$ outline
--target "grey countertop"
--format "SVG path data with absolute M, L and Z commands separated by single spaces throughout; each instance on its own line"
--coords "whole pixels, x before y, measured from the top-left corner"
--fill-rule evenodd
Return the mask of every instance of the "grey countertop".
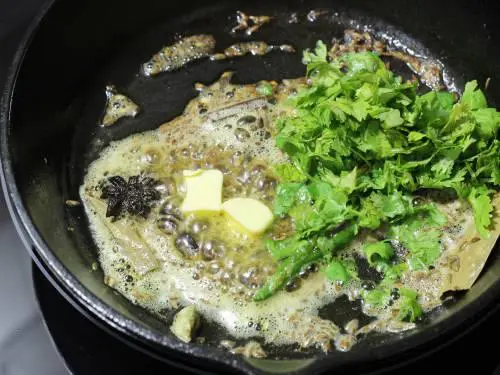
M 31 274 L 31 263 L 29 255 L 18 237 L 9 215 L 2 196 L 0 200 L 0 375 L 59 375 L 68 374 L 52 343 L 43 323 L 34 295 Z
M 19 238 L 12 223 L 0 187 L 0 375 L 64 375 L 68 374 L 52 343 L 43 323 L 35 298 L 32 283 L 30 258 Z M 0 87 L 3 87 L 3 81 L 7 66 L 18 40 L 30 19 L 43 0 L 0 0 Z

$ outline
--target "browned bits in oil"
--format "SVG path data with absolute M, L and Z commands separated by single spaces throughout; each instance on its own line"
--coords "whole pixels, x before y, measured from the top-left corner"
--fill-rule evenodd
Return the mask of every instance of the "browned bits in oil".
M 243 56 L 248 54 L 261 56 L 265 55 L 270 52 L 276 50 L 289 53 L 293 53 L 297 51 L 293 46 L 285 44 L 279 46 L 269 45 L 262 41 L 252 41 L 250 42 L 244 42 L 232 45 L 228 47 L 224 50 L 224 55 L 229 58 Z
M 285 44 L 283 44 L 278 47 L 280 51 L 285 52 L 291 53 L 295 53 L 296 51 L 296 50 L 293 46 Z
M 299 22 L 298 18 L 298 14 L 295 12 L 291 14 L 289 20 L 288 18 L 288 23 L 293 24 L 295 24 Z
M 139 112 L 139 106 L 133 102 L 130 98 L 118 92 L 115 86 L 109 85 L 111 86 L 106 86 L 105 94 L 107 99 L 105 111 L 101 124 L 103 126 L 110 126 L 116 123 L 120 119 L 124 117 L 135 117 Z
M 328 11 L 326 10 L 312 10 L 308 12 L 307 16 L 307 20 L 310 22 L 316 22 L 319 18 L 321 16 L 328 13 Z
M 451 270 L 455 272 L 459 272 L 461 264 L 460 263 L 460 258 L 457 256 L 453 255 L 448 257 L 448 264 Z
M 183 39 L 172 45 L 165 47 L 152 57 L 151 60 L 142 65 L 142 73 L 147 76 L 153 76 L 162 72 L 167 72 L 175 70 L 195 60 L 210 56 L 213 52 L 215 47 L 215 40 L 213 36 L 209 35 L 194 35 Z
M 263 25 L 270 22 L 274 17 L 262 15 L 260 16 L 247 15 L 246 13 L 240 11 L 236 11 L 236 18 L 237 24 L 231 31 L 234 33 L 240 30 L 245 30 L 246 35 L 251 35 L 259 29 Z
M 419 76 L 422 83 L 435 90 L 439 90 L 445 87 L 442 82 L 441 67 L 437 62 L 424 59 L 399 51 L 391 50 L 381 41 L 375 39 L 367 32 L 359 32 L 352 29 L 345 30 L 344 41 L 334 43 L 329 53 L 330 57 L 337 57 L 349 52 L 374 51 L 383 56 L 391 57 L 405 62 L 412 71 Z
M 340 335 L 335 341 L 335 345 L 337 350 L 344 352 L 349 351 L 356 342 L 356 337 L 353 335 L 348 334 L 344 335 Z
M 210 60 L 215 61 L 225 60 L 228 57 L 223 53 L 215 53 L 210 56 Z
M 196 91 L 201 92 L 205 89 L 206 89 L 206 86 L 203 84 L 198 82 L 196 83 L 195 83 L 194 87 Z
M 224 50 L 224 54 L 228 57 L 243 56 L 247 54 L 258 55 L 264 55 L 270 51 L 270 47 L 267 43 L 260 41 L 253 41 L 251 42 L 244 42 L 236 44 L 230 46 Z
M 258 342 L 254 341 L 249 341 L 248 343 L 243 346 L 237 347 L 229 351 L 233 354 L 240 354 L 248 358 L 265 358 L 267 355 Z
M 344 328 L 347 334 L 354 335 L 359 328 L 359 322 L 357 319 L 353 319 L 346 324 Z
M 78 201 L 74 200 L 66 200 L 65 202 L 66 206 L 71 207 L 76 207 L 81 205 L 82 204 Z

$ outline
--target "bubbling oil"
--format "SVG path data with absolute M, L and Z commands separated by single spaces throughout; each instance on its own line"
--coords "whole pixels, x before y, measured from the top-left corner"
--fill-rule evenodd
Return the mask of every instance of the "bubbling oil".
M 316 346 L 328 352 L 333 342 L 341 350 L 348 350 L 357 337 L 372 330 L 399 331 L 413 328 L 414 324 L 394 321 L 391 309 L 370 309 L 364 305 L 364 312 L 378 318 L 375 322 L 345 335 L 332 321 L 318 317 L 318 310 L 344 294 L 351 300 L 359 298 L 362 285 L 358 280 L 342 285 L 328 281 L 318 267 L 312 266 L 270 299 L 256 303 L 251 298 L 277 266 L 265 248 L 265 238 L 282 239 L 293 233 L 293 225 L 285 219 L 276 221 L 264 237 L 253 237 L 232 226 L 222 214 L 200 217 L 193 214 L 185 215 L 179 210 L 185 191 L 182 171 L 186 169 L 218 169 L 224 173 L 223 200 L 238 197 L 256 198 L 270 207 L 274 199 L 277 180 L 270 166 L 288 161 L 274 143 L 274 120 L 288 109 L 281 104 L 304 83 L 303 79 L 272 83 L 274 93 L 273 101 L 257 94 L 256 85 L 233 85 L 229 82 L 231 75 L 227 73 L 211 86 L 195 85 L 200 95 L 188 104 L 183 114 L 155 130 L 133 135 L 110 144 L 89 167 L 79 192 L 88 216 L 92 233 L 99 250 L 99 259 L 105 275 L 105 282 L 134 303 L 161 316 L 163 311 L 193 304 L 206 320 L 222 325 L 231 336 L 238 338 L 258 337 L 274 345 L 295 344 L 304 347 Z M 91 199 L 99 199 L 99 188 L 107 177 L 117 175 L 127 177 L 144 173 L 158 181 L 157 188 L 162 197 L 147 218 L 127 219 L 131 230 L 140 233 L 142 241 L 153 253 L 159 265 L 152 271 L 139 275 L 109 230 L 107 220 L 92 207 Z M 409 276 L 403 282 L 419 292 L 426 311 L 440 304 L 439 295 L 443 276 L 437 271 L 431 277 Z M 441 207 L 447 214 L 456 230 L 443 238 L 447 243 L 439 262 L 445 262 L 448 250 L 455 248 L 466 227 L 471 225 L 470 212 L 452 203 Z M 355 254 L 361 255 L 362 244 L 370 239 L 362 234 L 338 255 L 352 261 Z
M 217 168 L 224 173 L 223 199 L 241 196 L 255 198 L 271 207 L 277 181 L 269 166 L 285 161 L 285 157 L 273 143 L 271 122 L 279 109 L 255 93 L 255 85 L 233 86 L 226 81 L 204 89 L 199 98 L 191 102 L 182 116 L 156 130 L 134 135 L 111 144 L 89 168 L 80 192 L 89 218 L 91 230 L 99 248 L 99 259 L 108 283 L 134 303 L 159 314 L 165 310 L 193 304 L 204 317 L 225 327 L 230 335 L 240 338 L 260 337 L 273 344 L 300 344 L 304 346 L 319 345 L 326 349 L 339 331 L 335 324 L 317 317 L 319 308 L 335 299 L 343 291 L 335 285 L 327 281 L 319 271 L 303 277 L 300 288 L 288 288 L 270 299 L 259 303 L 252 302 L 253 294 L 274 271 L 275 263 L 265 249 L 264 238 L 255 238 L 232 227 L 224 216 L 198 217 L 194 215 L 183 215 L 178 209 L 183 198 L 182 170 Z M 142 238 L 153 251 L 160 264 L 158 268 L 143 275 L 136 274 L 106 226 L 89 201 L 89 197 L 99 197 L 96 189 L 107 176 L 119 175 L 125 177 L 143 173 L 161 182 L 158 187 L 163 197 L 146 220 L 131 221 L 143 234 Z M 275 238 L 285 237 L 292 227 L 284 220 L 276 223 L 265 236 Z M 221 95 L 234 101 L 221 108 L 217 100 Z M 204 108 L 204 116 L 199 116 L 200 105 Z

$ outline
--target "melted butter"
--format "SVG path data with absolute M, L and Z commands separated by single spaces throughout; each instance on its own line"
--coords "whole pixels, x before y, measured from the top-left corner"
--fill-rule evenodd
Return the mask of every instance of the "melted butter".
M 153 76 L 163 72 L 173 71 L 191 62 L 208 56 L 213 53 L 215 46 L 215 39 L 210 35 L 196 35 L 184 38 L 172 45 L 164 47 L 147 62 L 143 64 L 142 69 L 144 75 L 149 76 Z
M 260 29 L 260 27 L 267 23 L 269 23 L 274 17 L 264 15 L 256 16 L 252 15 L 248 15 L 245 13 L 237 10 L 236 15 L 236 19 L 237 25 L 232 28 L 231 32 L 244 31 L 249 36 Z
M 105 92 L 107 100 L 105 112 L 101 123 L 103 127 L 104 126 L 111 126 L 121 118 L 124 117 L 135 117 L 139 112 L 139 106 L 133 102 L 130 98 L 118 92 L 114 86 L 107 86 Z
M 168 234 L 157 223 L 168 219 L 183 199 L 182 171 L 186 169 L 216 168 L 224 172 L 223 200 L 235 197 L 250 197 L 271 205 L 274 197 L 274 176 L 267 166 L 287 160 L 274 143 L 273 119 L 289 110 L 281 105 L 282 101 L 305 83 L 303 79 L 272 83 L 277 104 L 273 104 L 257 93 L 255 84 L 238 86 L 230 83 L 231 73 L 226 73 L 212 86 L 196 85 L 200 95 L 187 105 L 184 114 L 152 131 L 134 135 L 111 144 L 89 168 L 80 192 L 99 251 L 99 260 L 106 276 L 106 282 L 133 302 L 160 315 L 166 309 L 192 305 L 207 319 L 224 326 L 230 335 L 240 338 L 262 337 L 266 342 L 276 344 L 298 344 L 303 347 L 315 346 L 327 351 L 335 344 L 339 350 L 348 350 L 358 336 L 374 330 L 400 332 L 416 325 L 393 321 L 391 309 L 379 311 L 363 307 L 365 313 L 380 318 L 369 325 L 345 334 L 331 321 L 318 317 L 318 310 L 344 293 L 352 300 L 359 296 L 359 285 L 356 281 L 344 286 L 329 282 L 320 271 L 302 280 L 301 287 L 291 292 L 281 291 L 270 299 L 255 303 L 251 297 L 276 266 L 264 247 L 265 238 L 286 238 L 293 229 L 287 221 L 278 221 L 264 237 L 251 237 L 231 227 L 221 213 L 202 218 L 189 214 L 177 224 L 176 231 L 193 233 L 201 251 L 188 257 L 176 248 L 176 235 Z M 99 198 L 98 186 L 107 175 L 129 176 L 144 173 L 162 182 L 163 197 L 146 220 L 130 220 L 129 225 L 139 232 L 160 266 L 142 275 L 134 271 L 113 235 L 103 217 L 97 214 L 90 203 L 90 198 Z M 419 291 L 425 311 L 438 305 L 443 274 L 437 271 L 422 275 L 412 273 L 404 277 L 405 284 Z M 440 263 L 455 248 L 465 229 L 471 225 L 470 212 L 454 202 L 441 207 L 460 229 L 446 232 Z M 359 253 L 366 238 L 360 236 L 342 253 L 347 254 Z
M 224 56 L 228 58 L 243 56 L 248 54 L 261 56 L 266 54 L 274 50 L 279 50 L 279 51 L 292 53 L 297 52 L 293 46 L 285 44 L 278 46 L 269 45 L 262 41 L 252 41 L 250 42 L 244 42 L 236 44 L 230 46 L 224 50 Z M 216 55 L 215 60 L 222 59 L 222 57 Z
M 222 324 L 232 336 L 243 338 L 261 336 L 268 342 L 279 344 L 298 343 L 303 346 L 321 346 L 326 350 L 339 331 L 333 322 L 321 319 L 317 315 L 319 308 L 335 299 L 342 291 L 337 285 L 327 282 L 321 273 L 312 274 L 302 284 L 301 288 L 292 292 L 281 291 L 271 299 L 258 303 L 252 302 L 252 296 L 268 275 L 272 274 L 275 265 L 265 249 L 262 238 L 249 236 L 231 227 L 222 215 L 214 215 L 207 219 L 209 227 L 197 237 L 201 249 L 208 239 L 225 247 L 223 257 L 206 260 L 203 252 L 193 257 L 185 257 L 176 249 L 174 236 L 168 236 L 159 229 L 156 221 L 163 206 L 171 202 L 178 203 L 182 196 L 182 170 L 212 167 L 224 170 L 224 198 L 242 196 L 258 199 L 271 205 L 274 195 L 274 184 L 264 189 L 259 178 L 273 178 L 266 166 L 283 161 L 284 157 L 274 144 L 271 125 L 273 118 L 284 110 L 278 105 L 274 106 L 256 92 L 256 85 L 235 86 L 229 83 L 230 75 L 225 73 L 220 81 L 209 87 L 199 86 L 200 96 L 188 104 L 184 114 L 154 131 L 134 135 L 110 145 L 90 167 L 80 191 L 100 253 L 100 262 L 105 273 L 107 282 L 133 302 L 159 314 L 164 310 L 193 304 L 206 319 Z M 147 219 L 130 224 L 139 227 L 149 248 L 153 250 L 161 266 L 141 276 L 126 267 L 127 262 L 118 248 L 119 244 L 89 203 L 89 197 L 97 197 L 96 188 L 106 175 L 130 176 L 142 172 L 170 184 L 175 193 L 168 195 Z M 276 98 L 280 100 L 296 89 L 303 80 L 282 82 L 276 89 Z M 284 236 L 283 230 L 288 227 L 280 222 L 266 236 Z M 194 215 L 183 218 L 183 229 L 191 227 L 200 219 Z

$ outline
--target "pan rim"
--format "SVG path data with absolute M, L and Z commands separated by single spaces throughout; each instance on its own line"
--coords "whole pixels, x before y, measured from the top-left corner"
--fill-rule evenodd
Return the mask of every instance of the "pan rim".
M 190 344 L 184 344 L 138 322 L 125 317 L 113 308 L 102 301 L 89 290 L 61 263 L 37 230 L 23 202 L 16 183 L 14 169 L 10 153 L 9 143 L 10 136 L 9 132 L 13 95 L 16 85 L 17 78 L 27 52 L 43 19 L 58 0 L 47 0 L 31 23 L 18 47 L 10 67 L 0 105 L 0 167 L 1 181 L 9 211 L 18 232 L 28 250 L 34 259 L 33 253 L 37 253 L 46 266 L 67 291 L 72 296 L 107 325 L 121 333 L 127 335 L 147 345 L 155 344 L 166 349 L 173 350 L 202 359 L 212 360 L 246 373 L 253 373 L 260 371 L 241 358 L 210 347 L 201 347 Z M 432 330 L 425 329 L 407 336 L 400 340 L 393 340 L 363 353 L 357 352 L 352 356 L 345 352 L 345 358 L 327 356 L 314 358 L 314 362 L 298 372 L 309 373 L 316 373 L 339 366 L 339 362 L 347 366 L 359 363 L 367 363 L 399 356 L 413 349 L 421 347 L 437 340 L 441 336 L 458 330 L 465 320 L 490 309 L 500 294 L 500 278 L 475 300 L 463 307 L 461 311 L 436 323 Z

